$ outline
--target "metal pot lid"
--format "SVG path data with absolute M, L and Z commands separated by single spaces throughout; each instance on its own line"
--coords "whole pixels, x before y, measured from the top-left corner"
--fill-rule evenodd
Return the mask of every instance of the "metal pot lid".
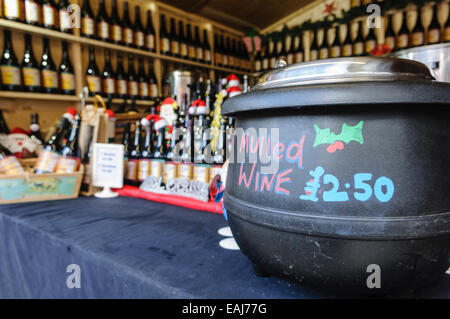
M 418 80 L 435 80 L 429 70 L 424 64 L 411 60 L 395 58 L 357 57 L 349 58 L 336 58 L 295 64 L 273 70 L 260 76 L 257 80 L 256 85 L 251 89 L 256 90 L 271 88 L 275 88 L 304 85 L 323 84 L 368 81 Z
M 355 57 L 353 58 L 338 58 L 294 64 L 276 69 L 263 74 L 258 78 L 255 86 L 247 93 L 238 95 L 227 100 L 222 107 L 222 114 L 231 115 L 240 112 L 269 109 L 296 108 L 315 106 L 382 105 L 403 104 L 407 106 L 421 104 L 443 105 L 450 106 L 450 83 L 435 81 L 429 70 L 424 64 L 411 60 L 394 58 Z

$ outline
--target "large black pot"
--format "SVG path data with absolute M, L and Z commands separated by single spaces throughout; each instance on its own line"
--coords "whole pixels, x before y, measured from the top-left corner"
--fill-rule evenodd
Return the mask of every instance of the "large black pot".
M 435 82 L 425 66 L 409 60 L 366 58 L 334 59 L 295 65 L 278 69 L 263 76 L 250 92 L 229 99 L 223 106 L 222 114 L 237 117 L 236 131 L 243 129 L 248 133 L 237 137 L 228 172 L 224 202 L 232 231 L 241 249 L 254 264 L 258 272 L 278 275 L 319 288 L 354 294 L 381 294 L 424 286 L 442 278 L 450 263 L 450 141 L 449 128 L 450 84 Z M 279 144 L 269 147 L 269 159 L 280 166 L 273 174 L 260 171 L 269 165 L 261 155 L 266 154 L 268 138 L 259 128 L 279 129 Z M 245 154 L 245 163 L 238 162 L 237 154 Z M 258 154 L 256 162 L 249 163 L 250 154 Z M 259 134 L 251 133 L 254 127 Z

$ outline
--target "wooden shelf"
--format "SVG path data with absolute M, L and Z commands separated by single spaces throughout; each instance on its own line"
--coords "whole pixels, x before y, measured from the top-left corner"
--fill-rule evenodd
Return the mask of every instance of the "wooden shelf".
M 149 100 L 135 100 L 135 104 L 138 106 L 150 106 L 155 104 L 155 101 Z M 113 98 L 112 101 L 113 104 L 122 104 L 124 101 L 124 99 Z M 92 103 L 94 102 L 94 98 L 92 97 L 88 97 L 86 100 L 86 102 Z M 127 101 L 130 101 L 132 99 L 127 99 Z M 106 104 L 106 100 L 104 97 L 105 102 Z
M 103 41 L 57 31 L 41 27 L 34 26 L 23 23 L 8 20 L 0 18 L 0 27 L 6 28 L 52 38 L 74 42 L 77 42 L 83 45 L 98 47 L 128 53 L 139 55 L 161 60 L 170 61 L 186 65 L 232 73 L 241 74 L 246 74 L 251 76 L 251 72 L 246 72 L 228 68 L 225 68 L 211 64 L 204 63 L 183 59 L 161 54 L 159 54 L 144 50 L 116 44 Z
M 45 100 L 54 101 L 67 101 L 76 102 L 81 100 L 76 96 L 74 95 L 55 94 L 41 93 L 22 92 L 14 91 L 13 91 L 0 91 L 0 98 L 19 99 Z

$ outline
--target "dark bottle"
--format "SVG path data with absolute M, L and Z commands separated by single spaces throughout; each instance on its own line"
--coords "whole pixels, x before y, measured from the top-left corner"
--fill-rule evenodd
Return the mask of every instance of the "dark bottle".
M 329 58 L 329 50 L 328 33 L 329 29 L 324 28 L 323 33 L 323 38 L 322 43 L 319 50 L 319 58 L 321 59 L 325 59 Z
M 213 159 L 215 164 L 219 165 L 223 165 L 226 160 L 226 147 L 227 143 L 226 124 L 226 119 L 223 117 L 221 117 L 220 122 L 219 134 L 219 138 L 214 152 Z
M 95 94 L 99 94 L 102 92 L 101 85 L 101 75 L 97 66 L 97 64 L 95 58 L 95 52 L 93 47 L 89 47 L 89 62 L 88 67 L 86 71 L 86 80 L 89 91 L 89 96 L 94 96 Z
M 39 121 L 39 117 L 37 113 L 31 113 L 30 131 L 29 136 L 35 143 L 40 144 L 44 144 L 44 141 L 41 134 L 40 130 Z
M 133 24 L 131 23 L 128 6 L 128 1 L 124 2 L 123 13 L 123 43 L 128 46 L 134 46 L 133 35 L 134 31 L 133 28 Z
M 41 84 L 39 64 L 37 62 L 34 56 L 31 39 L 31 35 L 25 33 L 25 49 L 24 56 L 22 62 L 22 70 L 23 86 L 25 91 L 32 92 L 41 92 Z
M 163 13 L 160 17 L 160 50 L 162 54 L 170 55 L 170 37 L 168 31 L 167 33 L 167 28 L 164 14 Z
M 42 3 L 42 8 L 43 26 L 46 28 L 53 29 L 57 29 L 56 24 L 57 26 L 56 14 L 57 10 L 55 2 L 52 0 L 43 0 Z
M 69 57 L 67 43 L 66 41 L 62 41 L 62 57 L 61 62 L 59 68 L 59 78 L 61 85 L 61 93 L 71 95 L 75 95 L 75 76 L 74 69 Z
M 178 23 L 179 44 L 179 54 L 181 58 L 186 59 L 188 58 L 188 46 L 184 31 L 184 25 L 182 21 L 180 20 Z
M 123 42 L 123 27 L 122 22 L 119 16 L 117 6 L 117 0 L 112 0 L 112 5 L 111 22 L 110 26 L 111 30 L 111 39 L 114 43 L 118 44 L 122 44 Z
M 406 9 L 403 13 L 402 25 L 397 35 L 396 42 L 396 49 L 399 50 L 408 48 L 410 44 L 409 43 L 409 38 L 410 34 L 407 24 L 407 13 Z
M 196 57 L 196 53 L 195 44 L 192 38 L 191 28 L 191 24 L 189 23 L 188 22 L 186 26 L 187 30 L 187 40 L 188 52 L 188 56 L 189 60 L 195 61 Z
M 134 141 L 132 146 L 130 150 L 130 155 L 129 159 L 132 160 L 139 160 L 141 157 L 141 141 L 142 137 L 141 130 L 141 126 L 140 121 L 136 121 L 135 126 Z
M 20 66 L 18 62 L 17 58 L 14 52 L 11 41 L 11 31 L 6 29 L 4 31 L 4 49 L 0 63 L 2 83 L 2 89 L 9 91 L 18 91 L 22 90 L 21 81 L 21 77 Z
M 156 99 L 158 96 L 158 86 L 156 77 L 153 69 L 151 65 L 149 65 L 149 74 L 148 78 L 149 88 L 149 97 L 152 99 Z
M 4 118 L 3 112 L 0 108 L 0 134 L 4 134 L 8 135 L 10 132 L 10 131 L 5 119 Z
M 450 42 L 450 14 L 447 15 L 447 20 L 444 26 L 444 33 L 443 31 L 444 42 Z
M 385 44 L 393 51 L 395 51 L 396 47 L 396 38 L 395 33 L 393 28 L 392 19 L 392 14 L 389 14 L 387 18 L 388 20 L 385 35 Z
M 24 21 L 29 24 L 39 26 L 41 25 L 41 15 L 42 5 L 40 0 L 25 0 L 24 3 L 24 10 L 25 12 Z M 62 0 L 61 2 L 68 1 L 66 0 Z M 14 0 L 12 1 L 16 1 L 18 0 Z
M 151 159 L 153 158 L 154 148 L 154 143 L 153 124 L 153 120 L 150 120 L 149 126 L 145 126 L 145 137 L 143 146 L 141 154 L 142 159 Z
M 311 37 L 311 41 L 310 54 L 310 61 L 313 61 L 318 59 L 319 57 L 319 48 L 317 43 L 318 41 L 318 35 L 317 30 L 313 32 L 315 33 L 309 33 L 314 35 Z
M 234 54 L 233 54 L 231 45 L 230 38 L 227 38 L 226 41 L 226 49 L 227 63 L 227 67 L 229 68 L 233 68 L 234 66 Z
M 70 4 L 68 0 L 60 0 L 58 5 L 59 15 L 59 31 L 69 33 L 73 33 L 72 29 L 73 29 L 71 13 L 67 10 Z
M 215 33 L 214 36 L 214 61 L 215 65 L 220 66 L 222 65 L 222 57 L 220 45 L 218 40 L 219 38 L 217 37 L 219 37 L 217 33 Z
M 353 24 L 349 23 L 347 25 L 346 37 L 342 47 L 342 56 L 345 57 L 351 57 L 353 54 L 353 50 L 352 31 L 352 25 Z
M 18 0 L 5 0 L 3 1 L 2 2 L 3 12 L 2 17 L 9 20 L 18 21 L 22 21 L 23 19 L 20 3 L 22 1 Z
M 375 28 L 369 28 L 368 34 L 367 35 L 365 39 L 365 53 L 366 55 L 370 55 L 370 52 L 377 47 L 377 39 L 375 33 Z
M 43 148 L 44 150 L 48 151 L 52 151 L 58 153 L 61 151 L 61 147 L 62 147 L 61 143 L 63 138 L 66 134 L 71 125 L 69 118 L 65 116 L 63 116 L 56 130 L 50 138 L 45 144 Z
M 257 51 L 254 61 L 254 71 L 257 72 L 261 72 L 262 70 L 262 61 L 264 57 L 263 54 L 264 54 L 264 50 L 265 44 L 263 43 L 261 47 L 261 50 Z M 289 53 L 288 55 L 288 62 L 289 60 Z
M 220 46 L 222 59 L 222 63 L 221 66 L 223 67 L 227 67 L 228 65 L 228 56 L 227 51 L 225 47 L 225 43 L 224 36 L 222 35 L 220 35 Z
M 124 135 L 123 133 L 122 145 L 124 145 L 124 158 L 126 161 L 129 157 L 131 148 L 131 142 L 130 144 L 131 136 L 131 126 L 129 122 L 127 122 L 126 124 L 125 122 Z
M 433 14 L 431 22 L 428 28 L 427 35 L 427 44 L 433 44 L 440 43 L 441 41 L 441 29 L 440 24 L 438 18 L 437 7 L 437 3 L 435 3 L 433 7 Z
M 411 36 L 411 46 L 414 47 L 420 46 L 424 45 L 425 41 L 425 30 L 423 26 L 422 19 L 422 7 L 418 7 L 417 10 L 417 17 L 415 26 L 412 31 Z
M 93 143 L 93 131 L 94 127 L 93 126 L 89 126 L 88 133 L 88 143 L 84 153 L 82 157 L 82 161 L 81 161 L 84 166 L 84 170 L 85 174 L 83 178 L 82 183 L 80 189 L 80 191 L 88 192 L 91 182 L 91 174 L 90 158 L 92 153 Z
M 364 55 L 364 44 L 363 31 L 362 22 L 361 19 L 358 23 L 358 32 L 356 37 L 353 42 L 353 56 L 360 56 Z
M 105 61 L 103 71 L 101 75 L 102 81 L 103 94 L 108 98 L 113 97 L 116 95 L 116 77 L 111 64 L 110 51 L 106 49 L 105 54 Z
M 300 33 L 298 39 L 298 44 L 295 53 L 295 63 L 299 63 L 304 62 L 305 57 L 304 56 L 303 37 L 303 33 Z
M 80 119 L 79 115 L 75 115 L 73 124 L 69 135 L 67 140 L 64 144 L 61 150 L 56 167 L 55 173 L 72 173 L 77 171 L 81 160 L 81 152 L 79 146 L 79 137 Z
M 195 35 L 194 43 L 195 49 L 195 57 L 196 61 L 200 62 L 204 62 L 203 49 L 201 41 L 200 42 L 199 27 L 197 26 L 196 25 L 194 29 Z
M 270 42 L 271 41 L 267 40 L 264 50 L 265 50 L 262 59 L 262 66 L 261 64 L 262 71 L 266 71 L 270 69 Z
M 166 159 L 167 151 L 167 144 L 165 136 L 165 127 L 161 127 L 163 128 L 159 128 L 157 134 L 157 138 L 155 150 L 153 157 L 155 159 Z
M 131 97 L 137 98 L 139 93 L 137 77 L 135 71 L 134 59 L 132 55 L 129 55 L 128 60 L 128 72 L 127 76 L 128 76 L 127 80 L 128 84 L 128 95 Z
M 94 18 L 95 20 L 94 14 L 90 5 L 89 0 L 84 0 L 83 5 L 81 12 L 81 35 L 90 38 L 94 38 L 95 36 L 95 27 Z
M 208 38 L 208 34 L 206 29 L 204 29 L 203 32 L 203 52 L 204 62 L 209 64 L 212 62 L 211 49 Z
M 232 52 L 233 60 L 233 68 L 239 70 L 241 69 L 241 57 L 237 47 L 236 41 L 237 40 L 233 39 L 231 41 Z M 284 48 L 284 55 L 282 56 L 286 56 L 286 54 L 287 54 L 285 45 L 283 42 Z
M 295 45 L 295 41 L 296 37 L 292 36 L 288 36 L 290 37 L 286 37 L 286 42 L 289 42 L 289 46 L 288 46 L 289 48 L 286 54 L 286 61 L 288 64 L 288 65 L 296 63 L 295 62 L 295 52 L 296 50 Z M 256 57 L 260 56 L 260 52 L 258 52 L 255 58 L 256 61 Z M 288 40 L 289 38 L 289 41 Z
M 331 43 L 330 55 L 332 58 L 336 58 L 341 56 L 341 48 L 340 33 L 340 29 L 339 25 L 336 25 L 335 28 L 335 35 L 332 45 Z
M 110 20 L 106 10 L 104 0 L 100 0 L 99 3 L 99 10 L 97 14 L 96 20 L 97 30 L 97 37 L 101 40 L 106 41 L 110 41 Z
M 170 52 L 172 56 L 176 57 L 180 57 L 180 52 L 178 34 L 177 36 L 175 20 L 176 19 L 172 18 L 170 20 Z
M 138 62 L 138 72 L 137 76 L 138 84 L 139 98 L 145 100 L 149 98 L 149 83 L 148 78 L 145 73 L 145 71 L 144 62 L 142 57 L 139 57 Z
M 43 50 L 41 62 L 40 66 L 42 77 L 42 88 L 45 93 L 59 93 L 58 75 L 55 63 L 54 63 L 51 52 L 48 38 L 43 38 Z
M 152 20 L 152 14 L 150 10 L 148 10 L 147 13 L 147 21 L 145 35 L 145 48 L 151 52 L 156 52 L 156 47 L 155 43 L 156 35 Z
M 118 98 L 122 98 L 123 99 L 127 98 L 128 93 L 128 89 L 127 76 L 124 71 L 122 55 L 118 52 L 117 56 L 116 81 L 116 93 Z
M 135 10 L 134 31 L 134 44 L 137 48 L 141 49 L 144 48 L 145 44 L 145 37 L 144 28 L 141 21 L 140 7 L 139 6 L 135 6 Z

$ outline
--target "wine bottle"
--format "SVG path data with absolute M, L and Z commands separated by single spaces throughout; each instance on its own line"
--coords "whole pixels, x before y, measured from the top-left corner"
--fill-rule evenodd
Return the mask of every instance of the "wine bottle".
M 101 75 L 102 79 L 102 83 L 103 91 L 104 95 L 108 98 L 112 98 L 112 97 L 116 96 L 116 89 L 115 91 L 116 85 L 116 76 L 113 70 L 111 63 L 110 50 L 106 50 L 105 53 L 105 61 L 103 71 Z
M 256 53 L 254 61 L 254 71 L 256 72 L 260 72 L 263 70 L 262 65 L 263 65 L 264 51 L 265 44 L 264 43 L 261 45 L 261 49 Z
M 188 56 L 189 60 L 195 61 L 196 57 L 196 51 L 195 44 L 192 37 L 191 28 L 191 24 L 189 23 L 188 22 L 186 26 L 187 28 L 187 40 L 188 52 Z
M 44 141 L 41 134 L 40 130 L 39 121 L 39 117 L 37 113 L 31 113 L 30 130 L 29 136 L 33 142 L 38 143 L 36 144 L 43 145 L 44 143 Z
M 139 98 L 145 100 L 149 98 L 149 85 L 148 78 L 145 73 L 145 71 L 144 62 L 142 57 L 139 57 L 138 62 L 138 71 L 137 78 L 138 80 Z
M 228 36 L 226 39 L 226 49 L 227 63 L 227 67 L 229 68 L 233 68 L 234 66 L 234 55 L 232 51 L 231 42 L 230 44 L 230 39 Z
M 170 55 L 170 37 L 168 33 L 166 28 L 167 28 L 164 14 L 161 14 L 160 19 L 160 49 L 161 53 L 166 55 Z
M 411 42 L 412 47 L 415 47 L 424 45 L 425 37 L 424 38 L 425 32 L 425 30 L 423 26 L 422 19 L 422 8 L 421 6 L 417 8 L 417 17 L 415 26 L 413 30 L 412 29 Z
M 79 115 L 75 115 L 73 124 L 68 138 L 61 150 L 60 155 L 57 162 L 55 170 L 56 173 L 73 173 L 78 171 L 80 165 L 81 159 L 81 152 L 79 146 L 79 137 L 80 119 Z
M 132 24 L 130 19 L 128 2 L 126 1 L 124 2 L 123 13 L 123 43 L 128 46 L 134 46 L 133 35 L 134 31 L 133 28 L 133 24 Z
M 141 21 L 141 17 L 140 8 L 139 6 L 135 6 L 135 10 L 134 31 L 134 46 L 140 49 L 144 48 L 145 44 L 145 37 L 144 28 Z
M 141 126 L 140 121 L 135 121 L 135 128 L 133 142 L 131 146 L 129 156 L 127 168 L 127 180 L 132 182 L 137 180 L 137 173 L 139 162 L 141 158 L 141 141 L 142 137 L 141 132 Z
M 340 29 L 339 25 L 336 25 L 335 28 L 335 36 L 332 44 L 331 45 L 331 57 L 333 58 L 337 58 L 341 56 L 341 46 L 340 33 Z
M 68 0 L 60 0 L 58 5 L 59 11 L 59 30 L 60 32 L 73 33 L 72 19 L 71 14 L 68 10 L 69 10 L 69 6 L 70 4 Z
M 21 81 L 21 77 L 20 66 L 18 62 L 17 58 L 14 52 L 11 41 L 11 31 L 5 28 L 4 33 L 4 49 L 0 63 L 2 83 L 2 89 L 9 91 L 18 91 L 22 90 Z
M 19 0 L 3 0 L 3 18 L 10 20 L 17 21 L 21 21 L 23 17 L 22 18 L 21 5 L 21 1 Z
M 101 85 L 101 75 L 97 66 L 97 64 L 95 58 L 95 51 L 93 47 L 89 47 L 89 62 L 88 67 L 86 71 L 86 80 L 89 91 L 89 95 L 92 96 L 96 94 L 100 94 L 102 92 Z
M 170 18 L 170 54 L 175 57 L 180 57 L 180 52 L 178 35 L 177 34 L 175 20 L 174 18 Z
M 362 21 L 361 19 L 358 23 L 358 30 L 357 35 L 353 42 L 353 56 L 360 56 L 364 55 L 364 45 L 363 30 Z
M 303 33 L 300 33 L 298 37 L 298 43 L 297 47 L 295 51 L 295 57 L 294 59 L 295 63 L 299 63 L 304 62 L 304 56 L 303 37 Z
M 216 32 L 214 35 L 214 61 L 215 65 L 220 66 L 222 65 L 222 57 L 220 45 L 219 40 L 219 36 Z
M 5 119 L 4 120 L 3 110 L 0 109 L 0 134 L 4 134 L 8 135 L 10 132 L 10 131 Z
M 90 158 L 92 153 L 93 143 L 93 135 L 94 127 L 92 126 L 88 126 L 88 136 L 87 140 L 88 140 L 87 146 L 84 153 L 82 157 L 82 161 L 81 161 L 84 167 L 84 174 L 82 182 L 80 189 L 80 191 L 87 192 L 89 191 L 89 187 L 91 183 L 91 177 L 92 175 L 90 163 Z
M 155 32 L 152 20 L 152 14 L 150 10 L 148 10 L 147 13 L 147 22 L 145 34 L 145 45 L 147 49 L 151 52 L 155 52 L 156 51 L 155 40 Z
M 128 95 L 133 98 L 137 98 L 139 93 L 137 77 L 135 71 L 134 58 L 131 54 L 128 57 L 128 72 L 127 76 L 128 88 Z
M 31 39 L 31 35 L 25 33 L 25 50 L 24 55 L 21 66 L 22 68 L 22 74 L 24 90 L 30 92 L 40 92 L 41 90 L 40 72 L 39 65 L 36 60 L 34 56 Z
M 396 45 L 395 34 L 393 27 L 392 20 L 393 15 L 391 14 L 389 14 L 387 18 L 388 19 L 387 24 L 385 35 L 385 44 L 393 51 L 397 50 L 396 49 Z
M 313 61 L 318 59 L 319 55 L 319 50 L 317 42 L 318 42 L 318 37 L 317 30 L 312 33 L 309 33 L 313 36 L 310 39 L 311 43 L 310 52 L 310 61 Z
M 153 69 L 151 65 L 149 65 L 149 74 L 148 78 L 149 86 L 149 95 L 151 99 L 156 99 L 158 96 L 158 86 L 156 77 Z
M 405 49 L 409 47 L 409 30 L 407 24 L 407 13 L 406 9 L 403 13 L 402 25 L 397 35 L 396 44 L 396 49 L 398 50 Z
M 157 131 L 157 138 L 155 150 L 153 157 L 155 159 L 163 160 L 166 159 L 167 149 L 167 144 L 165 134 L 165 126 L 161 127 L 157 124 L 161 121 L 165 121 L 161 119 L 162 120 L 156 121 L 155 120 L 154 128 L 155 126 L 155 131 Z
M 328 33 L 328 29 L 324 28 L 323 33 L 323 40 L 319 50 L 319 58 L 321 59 L 325 59 L 329 58 L 329 50 Z
M 369 28 L 369 31 L 365 39 L 365 53 L 366 55 L 370 55 L 370 53 L 377 45 L 377 39 L 375 33 L 375 28 Z
M 203 58 L 204 62 L 210 64 L 212 59 L 211 56 L 211 49 L 208 38 L 207 30 L 205 28 L 203 31 Z
M 143 181 L 146 177 L 150 175 L 151 169 L 151 160 L 153 157 L 154 148 L 153 127 L 153 120 L 149 119 L 149 125 L 143 127 L 145 133 L 144 142 L 141 153 L 141 157 L 139 161 L 138 166 L 137 181 Z
M 62 41 L 62 57 L 59 69 L 59 75 L 61 86 L 61 92 L 64 94 L 75 95 L 75 76 L 74 69 L 69 57 L 67 43 L 66 41 Z
M 228 58 L 227 49 L 226 51 L 224 37 L 222 34 L 220 37 L 220 44 L 222 59 L 222 67 L 228 67 Z
M 118 52 L 117 56 L 116 81 L 117 85 L 116 90 L 118 99 L 119 98 L 126 99 L 128 94 L 128 89 L 127 76 L 124 71 L 122 55 Z
M 48 38 L 43 38 L 43 50 L 41 62 L 40 66 L 42 77 L 42 81 L 43 91 L 46 93 L 59 93 L 59 89 L 58 76 L 56 66 L 53 60 L 50 47 Z
M 204 62 L 203 48 L 202 45 L 201 40 L 200 42 L 199 27 L 197 26 L 196 25 L 194 30 L 195 34 L 195 41 L 194 39 L 195 47 L 195 53 L 196 61 L 200 62 Z
M 351 23 L 348 23 L 347 26 L 346 36 L 345 40 L 343 44 L 342 51 L 342 56 L 345 57 L 351 57 L 353 53 L 352 35 L 351 34 L 352 32 Z
M 83 6 L 81 12 L 81 35 L 90 38 L 94 38 L 95 36 L 94 14 L 90 5 L 89 0 L 83 0 Z
M 444 26 L 444 30 L 443 34 L 444 38 L 444 42 L 450 42 L 450 14 L 447 15 L 447 20 Z
M 24 19 L 26 23 L 33 25 L 40 26 L 41 24 L 40 14 L 42 7 L 40 0 L 24 0 L 25 14 L 25 15 Z M 60 2 L 64 2 L 64 0 L 63 1 Z
M 22 167 L 17 159 L 7 148 L 0 144 L 0 174 L 13 175 L 20 174 L 24 174 L 24 171 Z
M 178 23 L 178 32 L 179 50 L 179 54 L 180 58 L 187 59 L 188 59 L 188 46 L 184 31 L 184 26 L 182 21 L 180 20 Z
M 57 29 L 56 24 L 56 14 L 57 10 L 55 2 L 52 0 L 42 0 L 42 6 L 43 26 L 46 28 L 53 29 Z
M 123 42 L 123 27 L 122 22 L 119 16 L 117 6 L 117 0 L 112 0 L 111 26 L 110 24 L 111 30 L 111 38 L 114 43 L 118 44 L 122 44 Z
M 122 144 L 124 147 L 124 160 L 126 161 L 128 160 L 131 148 L 131 125 L 128 121 L 127 123 L 125 123 L 124 131 L 122 140 Z
M 290 42 L 288 46 L 289 48 L 287 52 L 286 59 L 287 64 L 290 65 L 295 63 L 295 57 L 296 47 L 295 49 L 296 39 L 297 37 L 291 35 L 288 37 L 286 37 L 286 41 Z M 256 61 L 258 56 L 260 56 L 260 52 L 258 52 L 255 58 L 255 62 Z M 289 40 L 289 41 L 287 40 L 288 38 Z
M 106 41 L 110 41 L 110 20 L 106 10 L 105 4 L 104 0 L 100 0 L 99 3 L 99 8 L 96 19 L 97 29 L 97 37 L 101 40 Z
M 438 18 L 437 7 L 438 3 L 435 3 L 433 7 L 433 14 L 431 22 L 428 28 L 427 35 L 427 44 L 433 44 L 440 43 L 441 41 L 441 27 Z

